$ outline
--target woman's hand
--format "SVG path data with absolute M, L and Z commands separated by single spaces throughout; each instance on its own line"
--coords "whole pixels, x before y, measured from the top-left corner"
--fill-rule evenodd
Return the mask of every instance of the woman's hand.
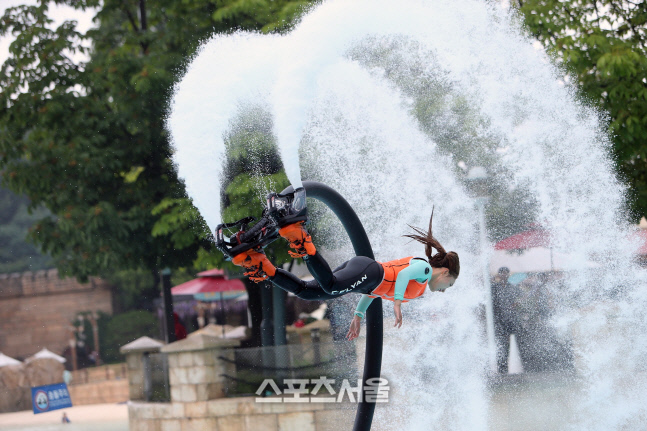
M 358 337 L 360 332 L 361 322 L 361 317 L 355 315 L 352 320 L 349 330 L 346 337 L 348 340 L 352 340 Z
M 402 325 L 402 319 L 401 306 L 402 300 L 394 300 L 394 306 L 395 322 L 394 327 L 396 327 L 400 328 Z

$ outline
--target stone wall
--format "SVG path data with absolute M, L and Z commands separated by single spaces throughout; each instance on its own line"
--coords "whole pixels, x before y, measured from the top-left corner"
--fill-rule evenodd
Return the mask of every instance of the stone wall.
M 73 405 L 81 405 L 126 402 L 129 398 L 129 391 L 128 380 L 123 379 L 113 380 L 83 384 L 73 385 L 67 386 Z
M 93 367 L 89 367 L 70 372 L 72 376 L 71 383 L 72 385 L 94 383 L 98 383 L 110 380 L 117 380 L 121 379 L 127 381 L 128 377 L 127 370 L 127 365 L 124 361 L 123 363 L 111 364 L 104 365 Z
M 57 269 L 44 271 L 9 274 L 0 274 L 0 344 L 0 351 L 9 356 L 20 359 L 30 356 L 45 347 L 55 353 L 60 354 L 68 344 L 70 324 L 79 312 L 88 311 L 101 311 L 112 315 L 112 298 L 109 286 L 105 281 L 92 277 L 89 282 L 83 284 L 72 278 L 59 279 Z
M 195 332 L 186 339 L 163 346 L 153 340 L 142 337 L 121 348 L 121 352 L 126 355 L 130 385 L 129 431 L 201 431 L 205 430 L 224 431 L 336 431 L 352 428 L 357 405 L 350 402 L 335 403 L 331 402 L 317 402 L 316 396 L 302 402 L 283 401 L 279 396 L 262 398 L 252 397 L 225 398 L 225 375 L 236 376 L 235 367 L 228 361 L 223 361 L 220 357 L 233 359 L 233 348 L 239 345 L 239 341 L 222 339 Z M 145 375 L 145 355 L 159 351 L 168 356 L 169 379 L 171 403 L 153 403 L 141 401 L 144 397 Z
M 151 403 L 131 402 L 129 406 L 129 431 L 202 431 L 207 430 L 232 431 L 336 431 L 352 429 L 356 405 L 346 405 L 334 403 L 260 403 L 255 401 L 255 397 L 242 397 L 238 398 L 227 398 L 187 403 Z
M 160 350 L 168 352 L 169 377 L 171 401 L 192 403 L 198 401 L 203 401 L 225 397 L 227 382 L 223 375 L 236 376 L 236 368 L 234 364 L 217 359 L 217 355 L 233 359 L 233 349 L 241 343 L 237 340 L 216 339 L 202 335 L 195 335 L 190 338 L 173 343 Z

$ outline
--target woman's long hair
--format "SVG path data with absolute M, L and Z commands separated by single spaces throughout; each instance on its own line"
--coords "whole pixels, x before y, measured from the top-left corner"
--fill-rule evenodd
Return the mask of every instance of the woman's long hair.
M 426 232 L 422 229 L 410 225 L 408 226 L 417 233 L 405 235 L 404 236 L 417 241 L 425 245 L 425 253 L 432 268 L 447 268 L 451 277 L 458 278 L 460 271 L 460 264 L 458 254 L 452 251 L 446 252 L 438 240 L 434 238 L 432 234 L 433 208 L 430 219 L 428 232 Z M 434 249 L 438 250 L 436 254 L 432 254 Z

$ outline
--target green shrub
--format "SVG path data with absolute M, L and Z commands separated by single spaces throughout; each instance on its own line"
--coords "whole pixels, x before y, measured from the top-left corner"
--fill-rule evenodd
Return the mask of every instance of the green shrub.
M 112 363 L 123 362 L 124 358 L 119 351 L 120 347 L 133 341 L 143 336 L 148 336 L 154 338 L 159 338 L 159 326 L 157 317 L 151 312 L 139 310 L 135 310 L 113 316 L 105 325 L 105 331 L 102 338 L 102 358 L 105 363 Z

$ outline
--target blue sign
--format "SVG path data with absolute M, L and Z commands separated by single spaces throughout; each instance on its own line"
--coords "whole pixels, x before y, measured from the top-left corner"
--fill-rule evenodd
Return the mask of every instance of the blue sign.
M 31 388 L 32 405 L 34 414 L 36 414 L 63 408 L 72 407 L 71 399 L 65 382 L 56 384 L 34 387 Z

